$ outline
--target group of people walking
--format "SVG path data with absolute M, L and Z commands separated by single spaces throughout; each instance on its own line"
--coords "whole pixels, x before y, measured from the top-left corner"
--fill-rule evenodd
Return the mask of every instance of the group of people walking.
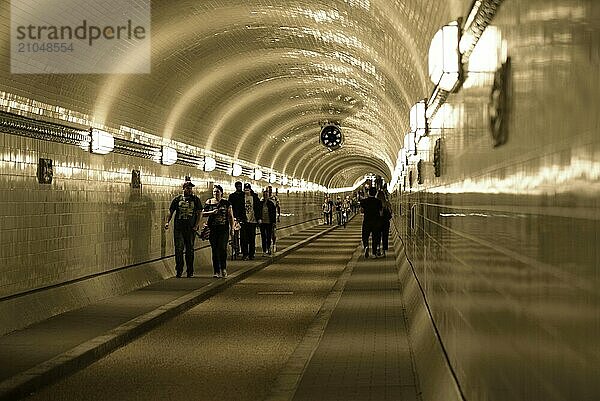
M 263 189 L 261 198 L 253 191 L 250 183 L 235 182 L 235 191 L 225 199 L 222 186 L 214 184 L 211 198 L 202 205 L 201 201 L 193 192 L 194 183 L 187 181 L 182 184 L 183 193 L 175 197 L 170 204 L 168 217 L 164 227 L 167 230 L 174 215 L 174 237 L 176 277 L 181 277 L 186 266 L 186 277 L 194 277 L 194 243 L 196 235 L 207 233 L 212 253 L 213 278 L 227 277 L 227 248 L 229 240 L 237 241 L 236 231 L 239 231 L 239 245 L 233 246 L 234 253 L 240 253 L 243 260 L 254 260 L 256 251 L 255 239 L 257 226 L 260 230 L 263 255 L 268 256 L 275 252 L 276 236 L 276 224 L 280 218 L 280 208 L 279 201 L 271 186 Z M 334 211 L 338 224 L 345 226 L 351 213 L 360 205 L 360 210 L 363 214 L 362 233 L 362 241 L 366 259 L 372 254 L 376 257 L 386 256 L 392 210 L 386 191 L 371 187 L 367 190 L 369 196 L 354 203 L 348 195 L 344 200 L 338 195 L 335 202 L 326 196 L 323 206 L 324 224 L 331 224 Z M 206 221 L 200 232 L 200 225 L 204 217 Z M 370 237 L 372 242 L 371 249 L 369 245 Z
M 388 250 L 390 222 L 393 215 L 391 205 L 389 201 L 389 196 L 385 190 L 379 190 L 373 186 L 368 189 L 368 197 L 364 198 L 360 200 L 360 209 L 363 214 L 362 233 L 362 240 L 365 258 L 369 258 L 370 254 L 376 257 L 385 257 Z M 369 247 L 369 238 L 371 239 L 372 248 Z
M 323 220 L 323 224 L 328 225 L 333 225 L 333 216 L 336 215 L 336 222 L 339 226 L 343 225 L 345 227 L 352 213 L 356 213 L 358 201 L 356 198 L 351 199 L 349 195 L 342 199 L 341 196 L 337 196 L 335 202 L 328 196 L 326 196 L 322 205 Z
M 275 246 L 275 227 L 280 217 L 280 210 L 279 201 L 271 186 L 264 189 L 261 198 L 253 191 L 250 183 L 243 184 L 239 181 L 235 183 L 236 192 L 231 193 L 225 200 L 222 185 L 213 185 L 213 197 L 207 200 L 203 207 L 199 198 L 193 194 L 194 183 L 187 181 L 182 184 L 183 194 L 176 196 L 171 202 L 165 228 L 167 230 L 174 214 L 174 237 L 176 277 L 182 277 L 184 265 L 186 269 L 186 277 L 194 277 L 194 242 L 196 234 L 207 230 L 212 254 L 213 278 L 227 277 L 227 246 L 230 238 L 236 238 L 235 231 L 239 229 L 239 251 L 242 255 L 242 260 L 251 260 L 255 258 L 255 246 L 256 228 L 260 228 L 262 243 L 263 255 L 271 255 Z M 206 218 L 205 226 L 199 232 L 202 217 Z

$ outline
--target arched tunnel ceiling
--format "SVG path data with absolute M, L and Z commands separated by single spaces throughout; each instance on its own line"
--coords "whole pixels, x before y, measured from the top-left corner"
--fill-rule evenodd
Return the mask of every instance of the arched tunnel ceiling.
M 367 173 L 380 174 L 389 179 L 408 124 L 408 114 L 413 103 L 429 95 L 432 86 L 427 77 L 427 54 L 430 41 L 436 31 L 454 15 L 461 15 L 470 0 L 243 0 L 154 0 L 152 4 L 152 65 L 150 74 L 128 75 L 9 75 L 9 66 L 4 64 L 2 73 L 9 76 L 4 90 L 88 114 L 96 122 L 111 126 L 124 125 L 276 170 L 282 173 L 327 186 L 348 186 Z M 329 151 L 318 143 L 320 125 L 327 121 L 339 121 L 346 141 L 339 150 Z M 2 52 L 8 53 L 8 31 L 6 33 Z M 5 3 L 1 12 L 9 11 Z

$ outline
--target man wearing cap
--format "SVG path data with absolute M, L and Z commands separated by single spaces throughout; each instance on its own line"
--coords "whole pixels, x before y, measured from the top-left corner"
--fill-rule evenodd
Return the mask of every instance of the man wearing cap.
M 187 181 L 182 184 L 183 190 L 183 194 L 178 195 L 173 199 L 169 208 L 170 212 L 164 227 L 168 229 L 171 218 L 175 213 L 174 230 L 174 240 L 176 268 L 176 277 L 181 277 L 183 272 L 184 260 L 184 251 L 187 277 L 193 277 L 194 271 L 194 247 L 195 233 L 198 229 L 200 221 L 200 214 L 202 210 L 200 199 L 194 194 L 192 189 L 194 185 L 191 181 Z
M 244 211 L 241 222 L 240 238 L 243 260 L 254 259 L 255 255 L 255 246 L 256 228 L 258 224 L 262 222 L 262 210 L 259 197 L 252 191 L 250 183 L 244 183 Z

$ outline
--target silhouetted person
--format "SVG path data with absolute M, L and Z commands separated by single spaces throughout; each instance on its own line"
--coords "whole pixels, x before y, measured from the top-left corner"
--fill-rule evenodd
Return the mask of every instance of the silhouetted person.
M 388 251 L 389 241 L 390 222 L 393 215 L 392 211 L 392 207 L 389 201 L 389 196 L 385 190 L 380 190 L 377 195 L 377 197 L 382 203 L 383 208 L 382 211 L 380 232 L 381 242 L 381 247 L 378 249 L 377 256 L 386 256 L 386 252 Z
M 366 198 L 361 200 L 360 204 L 363 215 L 362 232 L 362 240 L 364 248 L 365 259 L 369 257 L 369 237 L 372 236 L 372 246 L 373 254 L 376 255 L 378 249 L 378 245 L 380 241 L 380 232 L 381 218 L 383 206 L 381 201 L 375 197 L 377 193 L 377 188 L 371 187 L 368 191 L 369 196 Z

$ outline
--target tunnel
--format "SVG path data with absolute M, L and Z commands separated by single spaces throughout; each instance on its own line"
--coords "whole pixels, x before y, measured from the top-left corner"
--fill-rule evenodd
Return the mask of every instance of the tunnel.
M 600 3 L 594 0 L 14 0 L 0 3 L 0 356 L 0 399 L 346 400 L 499 401 L 599 400 L 600 332 L 599 232 L 600 226 Z M 255 242 L 256 248 L 238 255 L 235 237 L 240 216 L 224 214 L 227 275 L 213 271 L 215 244 L 191 234 L 195 268 L 182 275 L 174 213 L 191 182 L 199 220 L 214 224 L 208 212 L 216 190 L 229 202 L 239 181 L 257 194 L 243 216 L 252 216 L 252 205 L 277 201 L 276 218 L 267 209 L 241 224 L 242 243 Z M 381 196 L 389 218 L 389 248 L 363 242 L 369 198 Z M 274 227 L 267 245 L 260 238 L 263 219 Z M 323 212 L 332 207 L 332 223 Z

